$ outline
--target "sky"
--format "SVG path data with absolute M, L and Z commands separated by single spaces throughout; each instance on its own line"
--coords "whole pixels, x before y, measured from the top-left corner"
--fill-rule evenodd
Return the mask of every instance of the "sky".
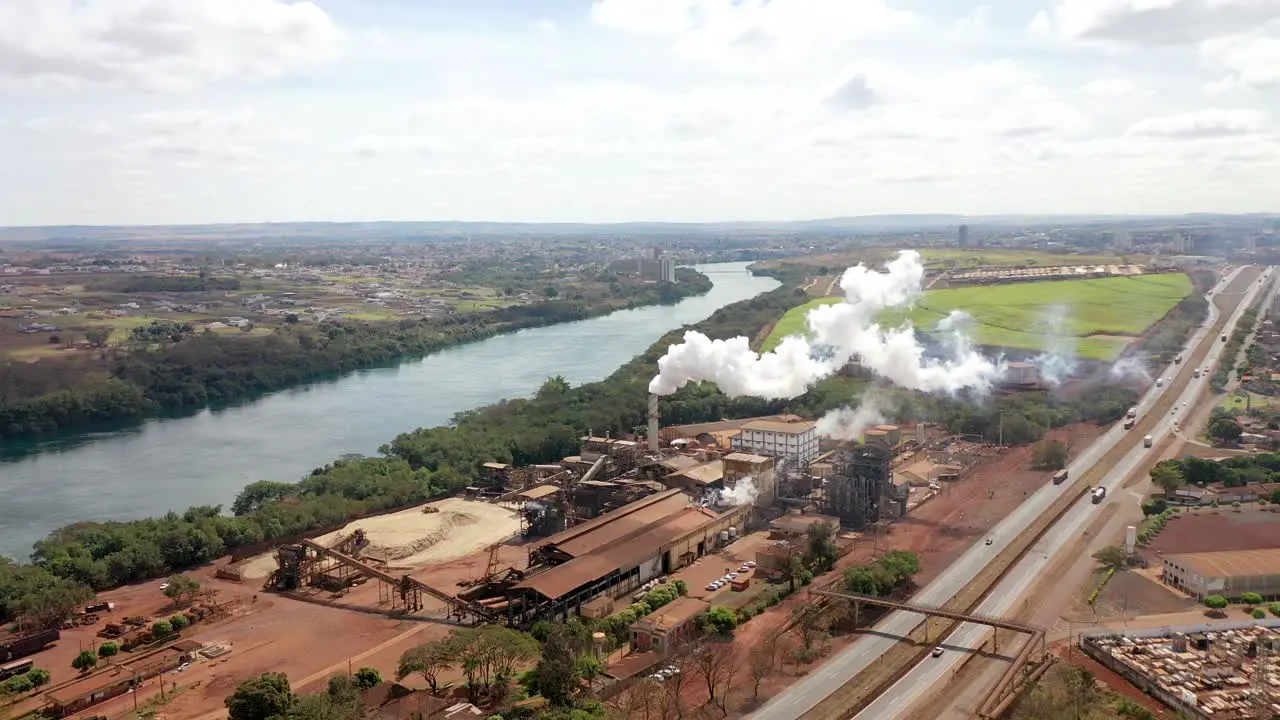
M 127 224 L 345 220 L 632 221 L 790 220 L 887 213 L 1154 213 L 1275 211 L 1280 170 L 1280 0 L 817 0 L 0 0 L 0 225 Z

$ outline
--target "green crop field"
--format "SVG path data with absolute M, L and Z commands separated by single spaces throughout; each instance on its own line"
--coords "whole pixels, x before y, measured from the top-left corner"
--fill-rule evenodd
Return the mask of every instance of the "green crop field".
M 1152 326 L 1193 290 L 1192 282 L 1185 274 L 1152 275 L 967 287 L 930 291 L 909 310 L 887 310 L 880 322 L 892 327 L 908 320 L 927 333 L 954 310 L 966 311 L 973 319 L 971 331 L 976 342 L 984 346 L 1043 351 L 1054 343 L 1053 337 L 1074 336 L 1077 356 L 1099 360 L 1115 359 L 1132 340 Z M 839 298 L 821 298 L 792 309 L 778 322 L 764 344 L 766 350 L 772 349 L 787 335 L 805 333 L 807 311 L 819 305 L 839 302 Z
M 953 263 L 958 267 L 1036 266 L 1044 267 L 1084 265 L 1107 265 L 1127 263 L 1145 263 L 1148 257 L 1140 254 L 1127 255 L 1123 257 L 1115 255 L 1061 254 L 1030 250 L 1021 250 L 1004 248 L 963 249 L 955 248 L 925 248 L 920 250 L 923 260 L 930 266 Z

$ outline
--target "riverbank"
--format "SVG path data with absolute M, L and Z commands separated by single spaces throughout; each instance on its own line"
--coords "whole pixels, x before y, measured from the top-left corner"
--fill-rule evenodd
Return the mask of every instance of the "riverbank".
M 35 545 L 35 565 L 20 569 L 24 580 L 15 586 L 39 587 L 42 575 L 100 590 L 167 574 L 207 562 L 235 549 L 334 525 L 348 519 L 457 492 L 469 482 L 483 461 L 524 463 L 553 460 L 573 451 L 591 422 L 612 416 L 613 424 L 595 425 L 623 432 L 640 423 L 644 413 L 647 379 L 654 361 L 683 330 L 668 333 L 641 355 L 600 381 L 572 387 L 558 378 L 547 381 L 532 398 L 513 400 L 467 412 L 455 425 L 405 432 L 384 448 L 385 457 L 343 460 L 318 469 L 298 483 L 260 482 L 246 486 L 234 504 L 237 516 L 222 515 L 218 507 L 192 507 L 181 515 L 170 513 L 154 519 L 112 523 L 76 523 L 55 532 Z M 795 301 L 795 290 L 776 289 L 752 299 L 728 305 L 693 327 L 720 338 L 779 316 Z M 707 414 L 755 412 L 756 399 L 724 400 L 728 406 L 704 407 Z M 434 448 L 450 458 L 423 458 L 425 448 Z M 17 598 L 9 608 L 0 607 L 0 615 L 15 611 Z M 441 446 L 436 441 L 446 438 L 455 444 Z
M 0 459 L 0 490 L 7 499 L 0 507 L 0 554 L 26 558 L 33 543 L 58 528 L 81 521 L 122 521 L 165 514 L 169 509 L 206 505 L 228 506 L 244 486 L 259 481 L 290 481 L 309 475 L 320 461 L 350 455 L 375 455 L 378 448 L 409 428 L 449 425 L 457 414 L 504 400 L 531 396 L 548 377 L 560 375 L 573 386 L 600 382 L 668 331 L 703 320 L 720 308 L 778 287 L 776 281 L 747 273 L 745 262 L 700 267 L 715 285 L 710 292 L 670 305 L 651 305 L 586 320 L 522 330 L 446 349 L 416 361 L 357 371 L 338 378 L 272 393 L 256 401 L 212 409 L 177 418 L 154 418 L 135 425 L 40 440 L 25 456 Z
M 241 336 L 212 333 L 194 334 L 190 327 L 166 322 L 162 332 L 153 333 L 160 341 L 146 346 L 126 345 L 88 356 L 46 359 L 36 363 L 11 363 L 0 367 L 0 439 L 6 440 L 11 456 L 18 442 L 126 421 L 138 421 L 161 414 L 192 413 L 213 405 L 250 401 L 272 392 L 368 368 L 414 360 L 445 349 L 528 328 L 578 321 L 632 308 L 674 302 L 710 291 L 712 283 L 706 276 L 682 267 L 676 284 L 654 284 L 628 296 L 590 303 L 571 298 L 463 315 L 392 322 L 339 321 L 313 326 L 289 325 L 264 336 Z

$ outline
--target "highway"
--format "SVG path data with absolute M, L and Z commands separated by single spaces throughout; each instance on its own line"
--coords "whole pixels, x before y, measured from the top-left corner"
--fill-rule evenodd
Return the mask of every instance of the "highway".
M 759 720 L 795 720 L 811 710 L 820 702 L 867 668 L 924 620 L 920 614 L 901 611 L 890 614 L 875 625 L 875 634 L 864 635 L 821 667 L 815 669 L 747 717 Z M 1060 497 L 1071 489 L 1072 482 L 1059 485 L 1045 484 L 998 524 L 990 534 L 998 541 L 990 546 L 977 542 L 925 587 L 913 596 L 912 603 L 938 607 L 951 599 L 995 559 L 1001 550 L 1000 538 L 1012 538 L 1025 530 Z M 1068 465 L 1069 476 L 1076 478 L 1089 470 L 1126 438 L 1141 447 L 1140 439 L 1117 423 Z M 900 706 L 875 708 L 881 700 L 892 703 L 892 696 L 903 694 L 904 686 L 896 686 L 866 710 L 891 713 L 886 715 L 864 714 L 858 717 L 892 717 L 918 699 L 921 693 L 907 693 Z M 1206 322 L 1193 335 L 1183 353 L 1192 362 L 1191 353 L 1205 338 L 1220 314 L 1215 303 L 1211 303 Z M 1140 416 L 1160 400 L 1167 387 L 1157 388 L 1154 384 L 1138 405 Z M 1252 282 L 1248 294 L 1233 313 L 1232 324 L 1261 285 Z M 1221 294 L 1244 268 L 1237 268 L 1214 289 L 1214 295 Z M 938 659 L 937 667 L 959 662 L 959 652 Z M 1224 345 L 1213 338 L 1211 356 L 1215 362 Z M 1007 577 L 1033 576 L 1034 568 L 1021 568 Z M 1131 453 L 1122 461 L 1138 463 L 1144 455 Z M 1162 371 L 1161 377 L 1173 377 L 1178 366 L 1172 366 Z M 1041 557 L 1051 545 L 1043 541 L 1037 544 Z M 1160 420 L 1162 430 L 1173 419 Z M 959 643 L 964 637 L 958 633 L 953 635 Z M 921 686 L 926 688 L 932 683 L 920 680 Z M 987 606 L 979 612 L 995 612 Z M 1033 551 L 1027 557 L 1038 557 Z
M 1061 557 L 1070 550 L 1073 540 L 1082 534 L 1106 502 L 1115 502 L 1125 481 L 1147 464 L 1153 451 L 1139 444 L 1119 461 L 1101 484 L 1107 488 L 1107 501 L 1096 506 L 1089 495 L 1083 496 L 1046 532 L 1010 570 L 976 609 L 975 614 L 1000 617 L 1008 613 Z M 971 651 L 981 648 L 990 636 L 991 628 L 973 623 L 962 623 L 942 644 L 946 651 L 941 658 L 926 658 L 856 716 L 856 720 L 892 720 L 906 716 L 907 711 L 958 670 Z M 1150 434 L 1157 438 L 1172 434 L 1175 421 L 1188 411 L 1211 375 L 1189 381 L 1175 401 L 1182 409 L 1164 414 Z M 1252 282 L 1221 332 L 1230 333 L 1244 311 L 1250 306 L 1265 283 Z M 1197 366 L 1215 370 L 1226 345 L 1212 337 L 1209 353 Z M 1187 359 L 1209 328 L 1203 326 L 1194 336 L 1185 353 Z M 1155 389 L 1156 398 L 1168 387 Z M 1163 377 L 1173 377 L 1171 367 Z M 1216 309 L 1210 316 L 1210 327 L 1216 313 Z

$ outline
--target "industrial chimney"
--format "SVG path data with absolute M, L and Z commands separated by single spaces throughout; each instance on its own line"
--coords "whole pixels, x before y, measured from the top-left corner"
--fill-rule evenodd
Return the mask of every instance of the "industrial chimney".
M 648 404 L 648 417 L 647 440 L 648 448 L 649 452 L 654 454 L 658 453 L 659 447 L 659 429 L 658 396 L 655 394 L 650 394 Z

